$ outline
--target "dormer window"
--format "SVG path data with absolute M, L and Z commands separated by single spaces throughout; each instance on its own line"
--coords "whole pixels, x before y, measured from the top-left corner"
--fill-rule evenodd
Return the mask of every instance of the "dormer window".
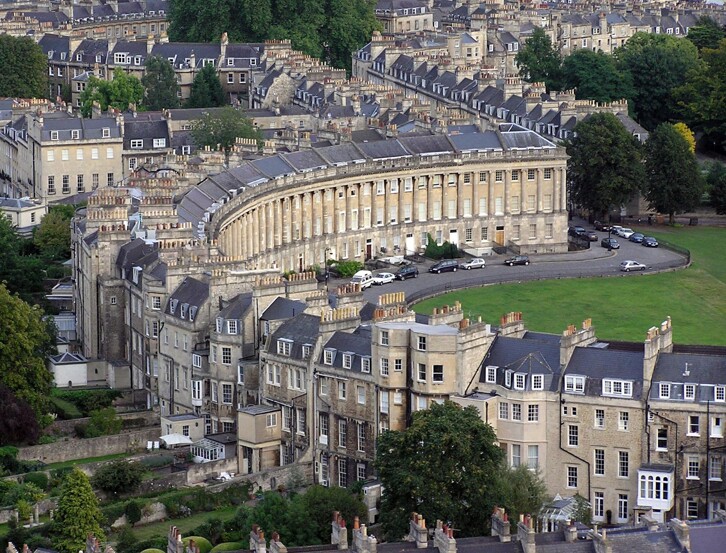
M 495 384 L 496 382 L 497 371 L 497 367 L 495 366 L 487 366 L 485 372 L 485 382 Z
M 684 396 L 683 396 L 685 400 L 694 400 L 695 398 L 696 387 L 695 384 L 684 384 Z
M 277 353 L 286 356 L 290 356 L 292 342 L 288 340 L 282 339 L 277 340 Z
M 233 66 L 234 64 L 234 60 L 233 58 L 229 58 L 225 61 L 227 61 L 227 66 Z
M 513 371 L 509 370 L 505 371 L 505 386 L 509 388 L 512 384 L 512 379 Z
M 670 397 L 670 391 L 671 387 L 669 383 L 660 383 L 659 388 L 659 398 L 662 399 L 669 399 Z
M 715 386 L 714 393 L 714 400 L 717 402 L 725 402 L 726 400 L 726 386 Z
M 71 138 L 74 139 L 79 139 L 80 137 L 80 131 L 78 130 L 71 130 Z
M 60 57 L 61 60 L 66 60 L 67 53 L 65 52 L 61 52 Z
M 186 318 L 187 310 L 188 312 L 189 305 L 188 303 L 184 303 L 181 305 L 180 316 L 183 320 L 184 319 Z
M 585 376 L 573 376 L 569 375 L 565 377 L 565 392 L 578 393 L 584 393 Z
M 532 375 L 531 379 L 532 383 L 532 390 L 543 390 L 543 375 L 539 374 L 541 375 Z
M 311 349 L 312 349 L 310 344 L 304 344 L 302 347 L 302 355 L 303 359 L 309 359 L 311 354 Z
M 220 317 L 218 317 L 215 322 L 215 330 L 217 334 L 221 334 L 222 333 L 223 325 L 223 319 Z
M 134 64 L 137 65 L 141 65 L 141 56 L 135 56 L 134 60 Z
M 370 373 L 371 371 L 371 359 L 368 357 L 363 357 L 361 360 L 361 371 L 364 373 Z
M 193 322 L 198 311 L 198 307 L 196 306 L 192 306 L 189 311 L 189 320 Z
M 142 269 L 141 267 L 137 266 L 133 267 L 133 272 L 132 279 L 135 284 L 138 284 L 140 275 L 141 275 Z
M 51 131 L 50 134 L 50 139 L 55 141 L 59 140 L 59 135 L 58 131 Z
M 632 382 L 619 380 L 608 379 L 604 379 L 602 391 L 603 395 L 609 396 L 632 397 Z
M 110 128 L 103 128 L 102 131 L 102 137 L 105 138 L 109 138 L 110 136 Z
M 526 379 L 526 375 L 521 373 L 519 373 L 515 374 L 514 388 L 517 390 L 524 390 L 525 386 Z
M 176 299 L 171 299 L 170 302 L 170 312 L 171 314 L 175 314 L 176 308 L 178 304 L 178 300 Z
M 238 321 L 236 320 L 231 320 L 227 321 L 227 333 L 231 335 L 235 335 L 238 334 Z
M 99 54 L 97 54 L 95 58 L 96 63 L 102 63 L 102 56 Z
M 352 368 L 352 361 L 353 357 L 352 354 L 346 353 L 344 353 L 343 356 L 342 360 L 343 368 L 348 369 Z

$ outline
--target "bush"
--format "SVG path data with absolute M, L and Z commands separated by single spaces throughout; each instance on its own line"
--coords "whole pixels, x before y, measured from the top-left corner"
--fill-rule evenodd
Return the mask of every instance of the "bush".
M 139 463 L 122 460 L 117 460 L 104 465 L 98 469 L 92 479 L 93 486 L 116 496 L 122 493 L 131 493 L 137 489 L 142 480 L 145 470 Z
M 424 255 L 431 259 L 453 258 L 460 257 L 460 254 L 457 246 L 446 241 L 440 246 L 435 242 L 430 234 L 428 234 L 428 239 Z
M 120 432 L 122 427 L 122 421 L 117 415 L 115 410 L 111 407 L 90 412 L 90 419 L 85 428 L 83 437 L 88 438 L 116 434 Z
M 124 511 L 128 522 L 132 527 L 136 523 L 140 521 L 142 517 L 142 509 L 136 501 L 131 501 L 126 504 Z
M 209 540 L 203 537 L 199 536 L 190 536 L 183 538 L 183 542 L 186 549 L 192 539 L 199 548 L 200 553 L 208 553 L 212 550 L 212 545 Z
M 120 530 L 117 537 L 115 551 L 118 553 L 137 553 L 138 549 L 138 540 L 129 526 L 125 525 Z
M 236 542 L 229 542 L 221 543 L 217 545 L 212 548 L 210 553 L 218 553 L 230 551 L 234 551 L 247 549 L 250 543 L 242 541 L 238 541 Z
M 125 504 L 120 502 L 116 502 L 101 508 L 101 511 L 105 519 L 105 525 L 110 527 L 118 519 L 125 514 Z
M 47 444 L 54 443 L 59 439 L 55 436 L 51 435 L 43 435 L 38 439 L 38 444 L 42 445 Z
M 356 261 L 338 261 L 335 266 L 338 273 L 340 277 L 346 278 L 351 277 L 359 270 L 363 269 L 363 263 Z
M 45 473 L 41 472 L 33 472 L 25 475 L 23 479 L 25 483 L 31 483 L 38 487 L 41 490 L 46 491 L 48 490 L 49 478 Z
M 98 390 L 59 390 L 57 389 L 53 391 L 53 397 L 67 403 L 74 405 L 82 414 L 82 416 L 90 416 L 93 411 L 106 409 L 112 406 L 114 400 L 122 396 L 121 392 L 117 390 L 104 389 Z

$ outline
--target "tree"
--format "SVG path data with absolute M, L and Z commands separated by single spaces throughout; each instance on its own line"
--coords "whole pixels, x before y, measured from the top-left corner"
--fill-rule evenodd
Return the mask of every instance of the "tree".
M 377 3 L 370 0 L 328 0 L 325 13 L 329 16 L 327 22 L 323 29 L 323 39 L 322 44 L 325 51 L 323 60 L 334 66 L 351 70 L 351 54 L 367 43 L 375 30 L 379 30 L 379 24 L 373 15 L 373 7 Z
M 123 493 L 131 493 L 136 490 L 141 483 L 145 470 L 139 463 L 122 460 L 118 460 L 104 465 L 97 470 L 93 477 L 92 482 L 93 486 L 116 496 Z M 132 525 L 140 519 L 140 517 L 134 521 L 128 520 Z
M 203 69 L 195 76 L 192 84 L 190 96 L 186 104 L 186 108 L 194 108 L 217 107 L 227 104 L 226 96 L 220 82 L 213 64 L 210 64 L 203 67 Z
M 706 174 L 706 181 L 711 205 L 713 206 L 718 214 L 726 214 L 726 166 L 717 162 L 713 162 L 707 165 Z
M 90 419 L 84 430 L 84 437 L 88 438 L 119 433 L 123 424 L 122 420 L 118 417 L 113 407 L 109 407 L 103 409 L 95 410 L 90 413 Z
M 597 218 L 602 219 L 611 208 L 621 206 L 627 202 L 639 191 L 645 180 L 645 174 L 637 141 L 612 113 L 595 113 L 576 125 L 574 138 L 565 142 L 567 152 L 570 157 L 568 164 L 568 173 L 570 188 L 570 196 L 573 203 L 587 209 Z
M 144 89 L 138 78 L 127 74 L 121 68 L 115 68 L 112 81 L 103 80 L 94 76 L 90 77 L 85 90 L 80 94 L 81 112 L 84 117 L 91 117 L 94 102 L 99 103 L 102 112 L 111 107 L 121 111 L 127 110 L 130 104 L 141 105 L 144 93 Z
M 102 540 L 104 536 L 101 526 L 103 516 L 87 476 L 76 468 L 65 477 L 60 491 L 57 508 L 53 520 L 52 531 L 54 548 L 64 553 L 76 553 L 80 550 L 84 550 L 87 537 L 91 533 L 97 538 Z
M 52 373 L 47 369 L 45 362 L 48 355 L 56 352 L 54 327 L 51 322 L 44 319 L 42 311 L 37 307 L 32 307 L 16 296 L 10 294 L 4 284 L 0 284 L 0 318 L 3 322 L 3 331 L 0 335 L 0 382 L 9 388 L 17 398 L 28 403 L 35 414 L 37 420 L 45 413 L 53 379 Z
M 699 52 L 706 48 L 711 49 L 717 49 L 720 41 L 726 37 L 726 31 L 720 26 L 716 20 L 708 16 L 704 15 L 697 20 L 696 25 L 689 28 L 686 37 L 689 40 L 696 46 Z
M 357 515 L 361 521 L 365 521 L 367 516 L 367 509 L 359 496 L 344 488 L 336 487 L 312 486 L 303 494 L 294 496 L 290 505 L 288 530 L 295 544 L 328 543 L 330 535 L 330 516 L 333 511 L 338 511 L 346 521 L 353 521 Z
M 477 410 L 472 407 L 463 408 L 452 402 L 433 404 L 429 410 L 414 412 L 411 426 L 403 431 L 389 431 L 380 436 L 377 448 L 376 465 L 385 492 L 381 505 L 383 528 L 389 539 L 400 539 L 406 532 L 410 512 L 416 511 L 429 521 L 446 520 L 461 529 L 461 536 L 475 536 L 484 534 L 488 523 L 483 513 L 489 513 L 499 498 L 496 482 L 504 454 L 496 444 L 496 435 L 490 426 L 482 421 Z
M 515 62 L 520 69 L 520 76 L 525 80 L 532 83 L 537 82 L 544 82 L 547 90 L 561 90 L 562 80 L 562 58 L 560 53 L 555 47 L 551 39 L 541 27 L 536 27 L 530 37 L 526 41 L 515 57 Z
M 531 470 L 525 465 L 514 468 L 504 467 L 501 480 L 502 492 L 502 499 L 501 504 L 506 508 L 506 512 L 514 515 L 521 514 L 528 514 L 537 515 L 547 499 L 547 489 L 545 484 L 538 473 Z
M 147 110 L 152 111 L 158 111 L 164 109 L 171 109 L 179 107 L 179 101 L 178 96 L 179 86 L 176 79 L 176 75 L 170 62 L 166 58 L 159 56 L 152 56 L 146 59 L 145 68 L 145 73 L 141 80 L 144 90 L 144 105 Z
M 600 51 L 596 52 L 588 49 L 579 49 L 564 59 L 562 67 L 563 89 L 567 90 L 576 89 L 576 98 L 581 99 L 588 99 L 603 103 L 628 98 L 632 95 L 632 86 L 629 79 L 629 74 L 624 74 L 617 69 L 614 58 Z
M 51 207 L 49 211 L 43 218 L 40 225 L 36 230 L 33 237 L 33 241 L 39 252 L 42 257 L 47 260 L 64 260 L 70 258 L 70 222 L 75 212 L 74 206 L 61 205 Z
M 262 142 L 261 134 L 244 115 L 242 111 L 231 106 L 227 106 L 212 113 L 207 112 L 199 119 L 193 122 L 191 133 L 197 147 L 208 146 L 212 148 L 221 147 L 228 159 L 237 138 L 255 139 L 260 147 Z
M 137 501 L 129 501 L 126 505 L 124 509 L 124 513 L 126 517 L 127 522 L 132 526 L 137 522 L 141 521 L 142 515 L 142 511 L 140 506 Z M 139 480 L 140 483 L 140 477 Z
M 5 385 L 0 384 L 0 446 L 13 445 L 36 442 L 40 434 L 40 427 L 35 413 L 27 401 L 19 398 Z
M 673 90 L 685 83 L 689 72 L 699 67 L 698 51 L 692 42 L 669 35 L 639 33 L 632 37 L 620 48 L 616 50 L 615 55 L 620 70 L 629 73 L 633 84 L 633 111 L 638 122 L 648 130 L 652 130 L 661 122 L 674 120 L 676 113 L 676 106 L 672 94 Z
M 44 292 L 43 283 L 43 264 L 33 256 L 24 255 L 28 247 L 28 242 L 20 237 L 7 218 L 0 216 L 0 283 L 4 282 L 10 292 L 19 294 L 22 299 L 31 303 L 37 298 L 42 297 Z
M 685 123 L 679 122 L 674 125 L 675 130 L 685 139 L 689 146 L 690 151 L 695 154 L 696 141 L 694 133 L 690 129 Z
M 647 179 L 644 195 L 652 208 L 661 213 L 667 213 L 672 225 L 675 213 L 686 212 L 698 206 L 704 187 L 703 179 L 694 154 L 685 138 L 671 124 L 663 123 L 651 134 L 645 146 L 645 167 Z
M 48 94 L 48 72 L 47 58 L 38 44 L 29 37 L 18 37 L 2 34 L 0 40 L 0 97 L 39 98 L 45 98 Z

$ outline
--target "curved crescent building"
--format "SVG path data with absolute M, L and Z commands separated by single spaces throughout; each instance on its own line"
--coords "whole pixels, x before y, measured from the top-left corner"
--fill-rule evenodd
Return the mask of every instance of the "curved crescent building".
M 246 268 L 276 267 L 282 270 L 301 270 L 331 259 L 362 261 L 380 255 L 419 253 L 426 244 L 429 235 L 440 244 L 446 240 L 473 253 L 485 253 L 498 244 L 522 253 L 567 252 L 566 151 L 532 131 L 509 123 L 495 131 L 453 135 L 402 136 L 394 139 L 330 146 L 261 158 L 205 179 L 183 196 L 177 208 L 181 220 L 194 224 L 199 235 L 215 241 L 222 255 L 239 258 Z

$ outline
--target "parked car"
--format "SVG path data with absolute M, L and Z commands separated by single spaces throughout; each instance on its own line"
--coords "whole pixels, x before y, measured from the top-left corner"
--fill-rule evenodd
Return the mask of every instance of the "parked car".
M 505 260 L 504 264 L 509 266 L 520 265 L 529 265 L 530 261 L 528 256 L 524 255 L 517 255 L 512 257 Z
M 594 224 L 594 228 L 599 231 L 607 232 L 611 230 L 611 225 L 604 223 L 600 221 L 595 221 Z
M 458 262 L 454 259 L 447 259 L 445 260 L 441 260 L 437 262 L 429 268 L 429 272 L 440 274 L 442 272 L 456 272 L 459 266 Z
M 417 267 L 413 265 L 409 265 L 401 268 L 395 273 L 395 278 L 399 280 L 405 280 L 411 278 L 417 278 L 419 274 L 419 271 Z
M 628 239 L 635 233 L 632 229 L 623 227 L 618 230 L 618 236 L 619 236 L 623 238 Z
M 613 234 L 617 236 L 619 236 L 619 232 L 623 227 L 619 225 L 612 225 L 610 231 Z
M 485 268 L 485 260 L 481 258 L 473 258 L 459 265 L 459 268 L 467 270 L 475 269 L 480 268 Z
M 599 237 L 598 237 L 597 233 L 591 230 L 589 231 L 585 231 L 584 235 L 581 235 L 586 238 L 591 242 L 594 242 L 598 240 Z
M 578 226 L 568 227 L 568 234 L 571 236 L 575 237 L 580 236 L 584 236 L 586 232 L 586 228 L 585 230 L 584 227 Z
M 358 284 L 361 290 L 364 290 L 370 287 L 373 283 L 373 275 L 371 271 L 365 270 L 360 270 L 355 273 L 352 278 L 350 282 L 352 284 Z
M 636 243 L 642 243 L 643 239 L 645 238 L 643 234 L 641 233 L 637 233 L 637 232 L 632 234 L 629 238 L 630 241 Z
M 373 276 L 373 285 L 382 285 L 390 283 L 394 281 L 396 277 L 393 273 L 386 272 L 382 272 L 377 274 Z
M 632 260 L 627 260 L 620 263 L 620 270 L 625 272 L 641 270 L 646 270 L 647 266 L 639 262 Z
M 619 243 L 618 242 L 615 238 L 606 238 L 608 237 L 601 239 L 601 246 L 605 248 L 612 249 L 619 249 L 620 247 Z
M 642 245 L 648 247 L 657 247 L 659 246 L 658 241 L 653 237 L 649 237 L 647 236 L 643 238 Z

